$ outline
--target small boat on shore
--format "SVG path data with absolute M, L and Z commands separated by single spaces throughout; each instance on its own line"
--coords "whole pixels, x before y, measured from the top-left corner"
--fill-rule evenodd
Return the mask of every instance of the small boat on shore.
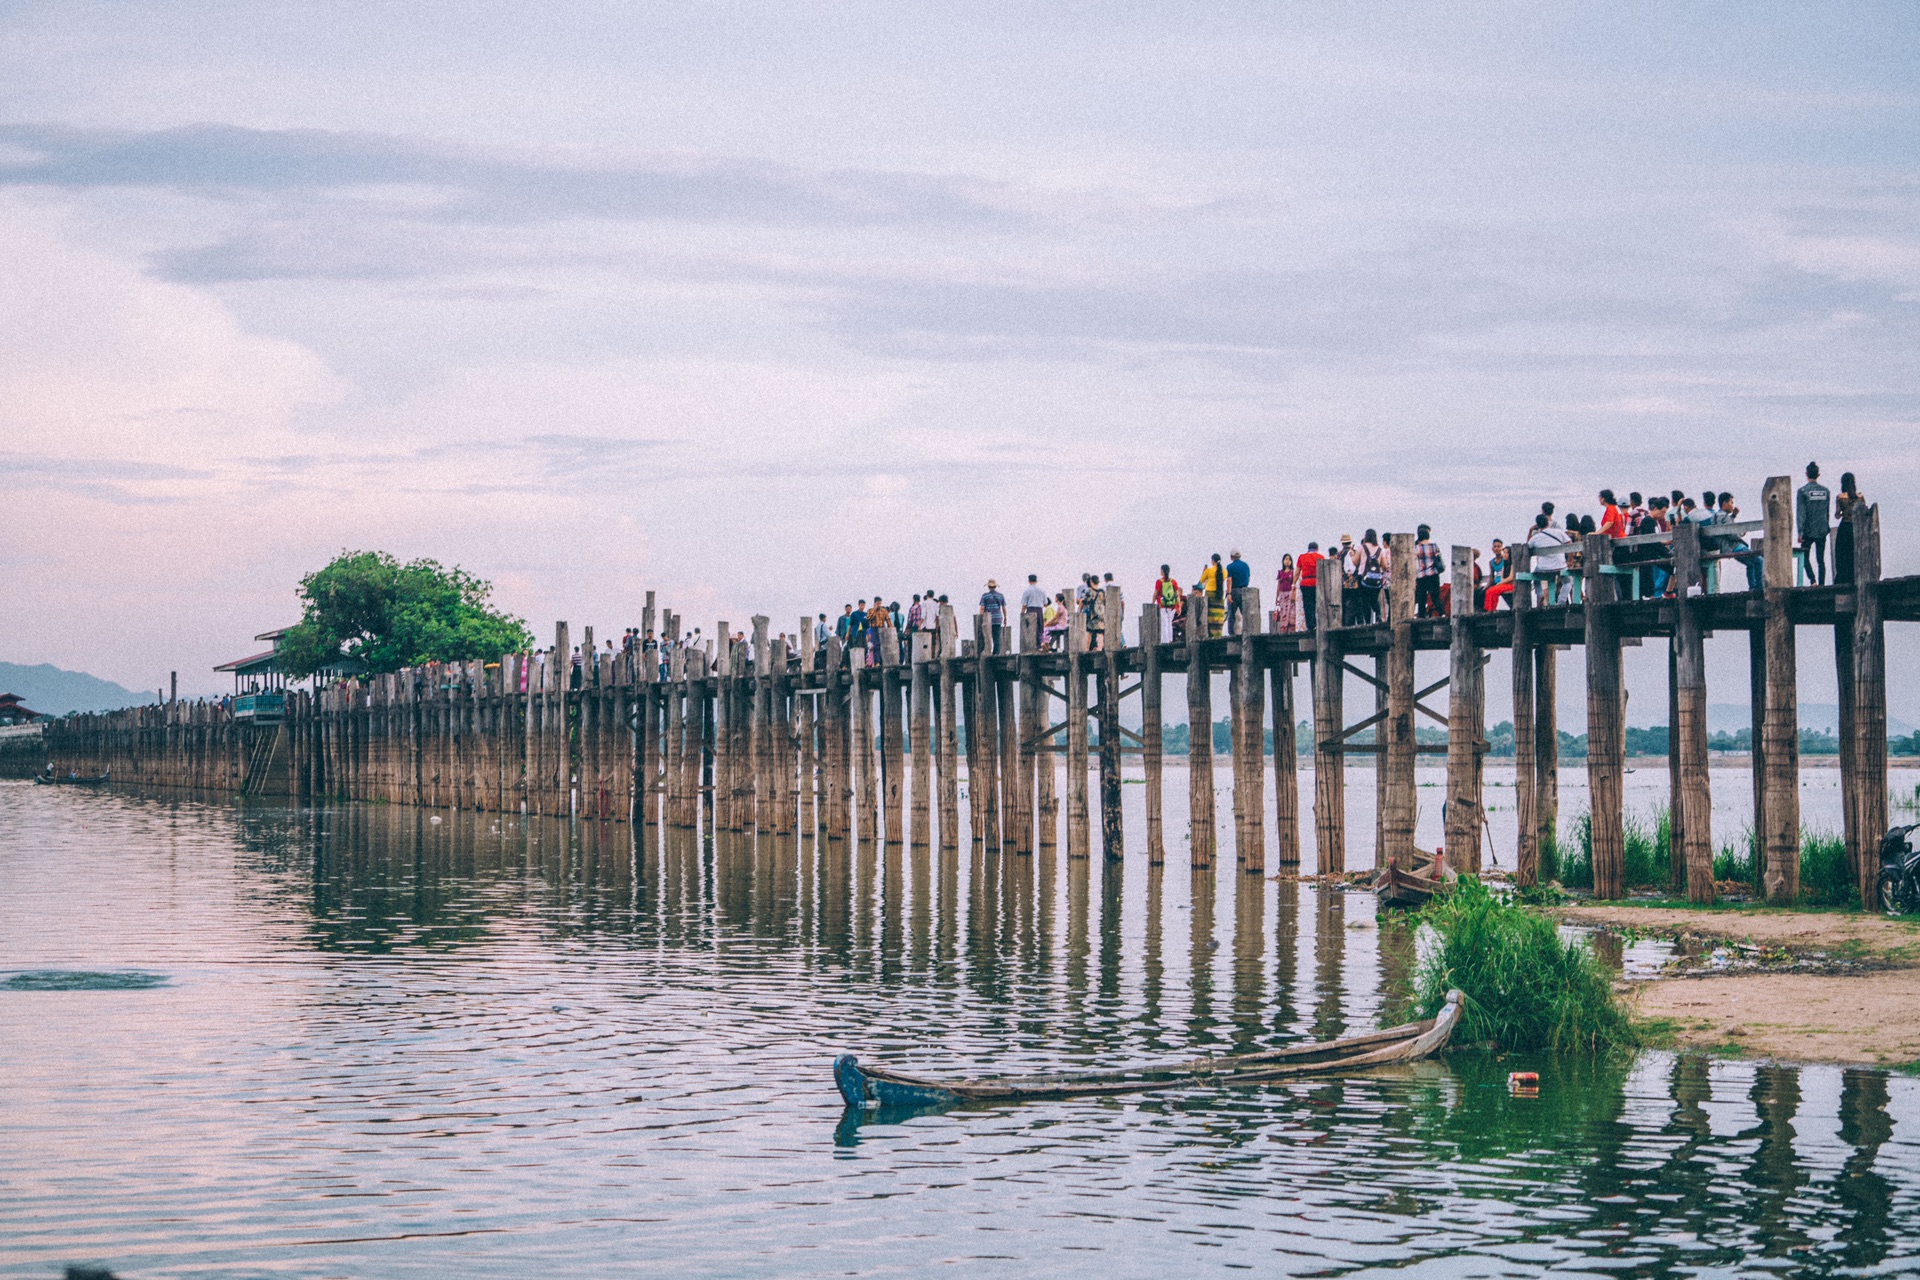
M 844 1054 L 833 1061 L 835 1081 L 846 1103 L 852 1107 L 916 1110 L 970 1101 L 1008 1101 L 1130 1094 L 1200 1085 L 1259 1085 L 1315 1075 L 1341 1074 L 1387 1064 L 1413 1062 L 1442 1051 L 1461 1017 L 1463 994 L 1453 989 L 1435 1018 L 1333 1040 L 1249 1054 L 1196 1058 L 1093 1073 L 973 1078 L 945 1081 L 859 1063 L 854 1055 Z
M 65 775 L 57 775 L 51 773 L 34 775 L 33 781 L 38 785 L 99 786 L 107 784 L 110 780 L 110 768 L 106 773 L 96 776 L 81 775 L 71 771 Z
M 1444 854 L 1415 849 L 1411 867 L 1403 867 L 1391 864 L 1381 867 L 1372 885 L 1383 907 L 1416 908 L 1423 905 L 1445 885 L 1457 878 L 1457 874 L 1445 865 Z

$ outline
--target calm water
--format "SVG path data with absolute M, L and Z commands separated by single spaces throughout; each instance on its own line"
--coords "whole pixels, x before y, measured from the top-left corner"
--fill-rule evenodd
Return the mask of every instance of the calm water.
M 1920 1079 L 1836 1068 L 1782 1068 L 1653 1054 L 1606 1069 L 1455 1053 L 1445 1061 L 1344 1081 L 952 1112 L 889 1125 L 844 1116 L 827 1065 L 843 1049 L 932 1067 L 1109 1064 L 1203 1047 L 1270 1045 L 1370 1025 L 1414 951 L 1405 931 L 1376 926 L 1371 898 L 1256 880 L 1033 858 L 1008 865 L 792 842 L 634 849 L 629 830 L 375 808 L 249 808 L 0 783 L 0 1276 L 48 1276 L 69 1262 L 105 1262 L 124 1276 L 922 1275 L 928 1272 L 1161 1276 L 1239 1269 L 1286 1275 L 1911 1274 L 1920 1269 Z M 1519 1065 L 1542 1071 L 1540 1098 L 1511 1098 L 1504 1076 Z

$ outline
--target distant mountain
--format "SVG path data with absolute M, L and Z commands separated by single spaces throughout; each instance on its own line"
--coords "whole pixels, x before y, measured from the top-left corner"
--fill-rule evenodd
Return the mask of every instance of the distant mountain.
M 29 709 L 47 714 L 62 715 L 72 711 L 91 711 L 108 710 L 155 701 L 156 693 L 131 691 L 120 685 L 89 674 L 64 670 L 49 664 L 30 666 L 0 662 L 0 693 L 16 693 Z
M 1709 704 L 1707 717 L 1709 733 L 1733 733 L 1750 728 L 1751 708 L 1745 703 Z M 1839 720 L 1838 704 L 1818 704 L 1802 703 L 1799 707 L 1799 725 L 1804 730 L 1817 730 L 1830 733 L 1837 731 Z M 1904 737 L 1915 732 L 1914 726 L 1889 715 L 1887 726 L 1889 735 Z

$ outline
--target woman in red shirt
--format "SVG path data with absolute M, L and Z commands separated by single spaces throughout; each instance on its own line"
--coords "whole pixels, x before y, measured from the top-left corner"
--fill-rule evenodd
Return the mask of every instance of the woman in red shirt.
M 1305 628 L 1309 631 L 1317 630 L 1317 581 L 1318 567 L 1323 558 L 1317 542 L 1310 542 L 1307 551 L 1301 554 L 1296 562 L 1296 581 L 1300 596 L 1301 611 L 1304 616 Z
M 1603 505 L 1603 512 L 1597 531 L 1600 536 L 1615 538 L 1627 536 L 1628 528 L 1625 514 L 1618 505 L 1612 489 L 1602 489 L 1597 496 Z

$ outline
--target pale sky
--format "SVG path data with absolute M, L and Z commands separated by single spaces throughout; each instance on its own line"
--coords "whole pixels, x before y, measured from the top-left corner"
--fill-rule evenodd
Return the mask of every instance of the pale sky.
M 0 478 L 5 484 L 0 660 L 50 662 L 151 689 L 177 668 L 188 692 L 227 688 L 208 668 L 297 616 L 296 579 L 344 547 L 431 556 L 478 572 L 545 637 L 557 617 L 617 635 L 650 587 L 704 628 L 766 612 L 781 626 L 876 591 L 901 600 L 929 584 L 969 603 L 983 584 L 1113 569 L 1136 604 L 1163 559 L 1185 580 L 1209 551 L 1243 549 L 1266 584 L 1281 551 L 1427 520 L 1443 543 L 1519 533 L 1542 498 L 1589 511 L 1595 489 L 1729 488 L 1754 512 L 1764 475 L 1852 469 L 1883 510 L 1889 572 L 1919 571 L 1920 9 L 1904 4 L 595 5 L 169 4 L 0 3 Z M 1892 660 L 1894 714 L 1920 721 L 1919 647 L 1901 631 Z M 1830 647 L 1803 632 L 1803 699 L 1831 700 Z M 1718 644 L 1713 701 L 1743 699 L 1744 642 Z

